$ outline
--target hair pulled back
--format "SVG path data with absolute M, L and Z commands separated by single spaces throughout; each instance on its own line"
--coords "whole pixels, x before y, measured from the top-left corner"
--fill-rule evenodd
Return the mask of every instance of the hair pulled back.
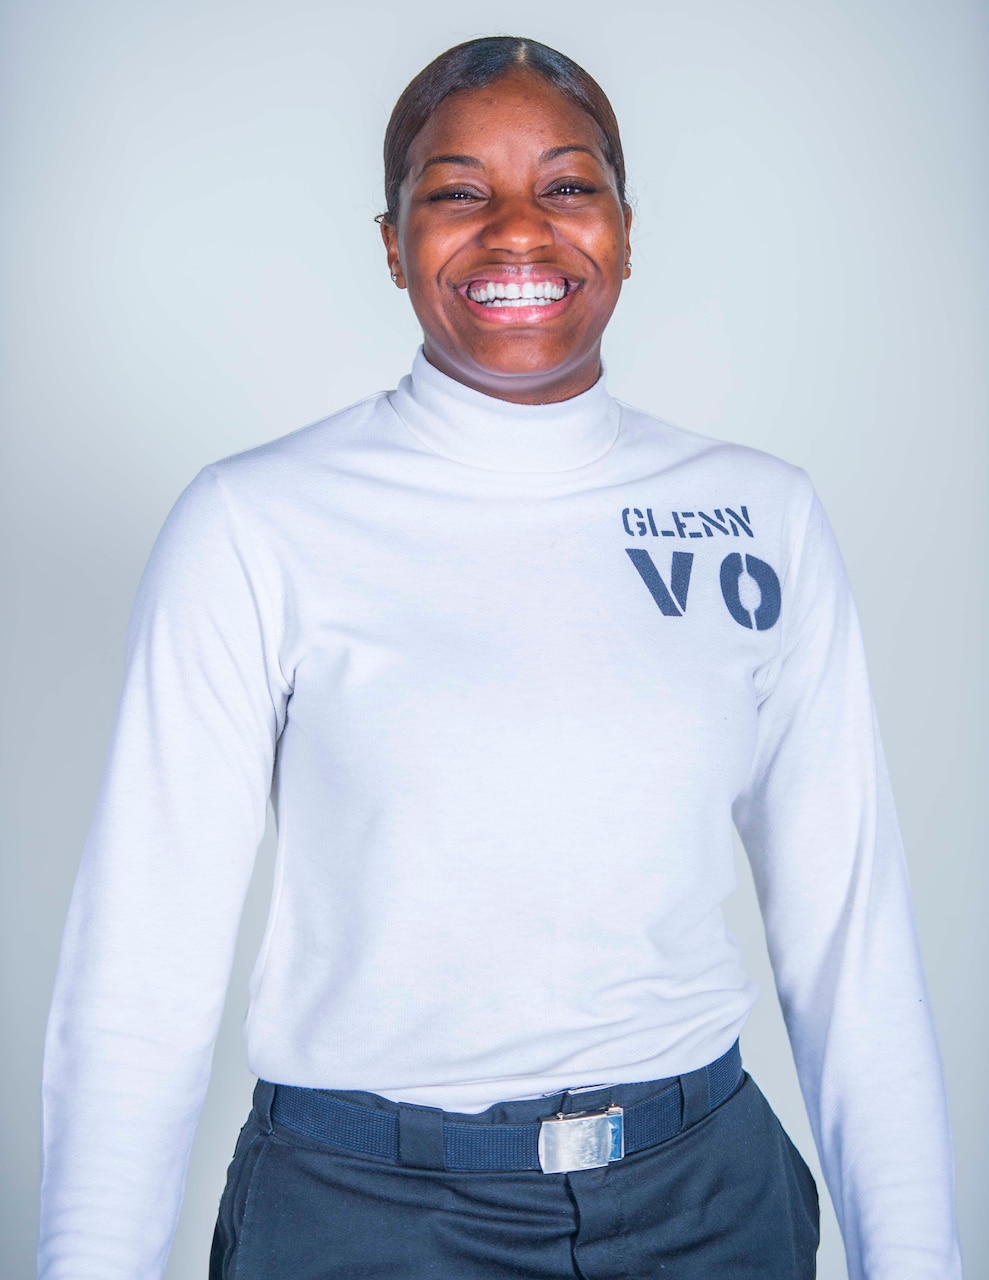
M 625 164 L 617 121 L 612 106 L 598 83 L 581 67 L 565 55 L 541 43 L 521 37 L 500 36 L 475 38 L 446 50 L 419 72 L 401 94 L 394 108 L 385 133 L 384 156 L 386 211 L 380 218 L 394 225 L 397 221 L 400 187 L 409 171 L 409 151 L 414 140 L 434 110 L 453 93 L 485 87 L 511 70 L 524 68 L 543 77 L 563 95 L 592 118 L 602 132 L 604 156 L 614 170 L 620 202 L 625 206 Z

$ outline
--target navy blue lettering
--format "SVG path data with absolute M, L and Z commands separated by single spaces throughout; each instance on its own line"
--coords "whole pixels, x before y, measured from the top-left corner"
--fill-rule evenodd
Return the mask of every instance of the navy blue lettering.
M 745 555 L 744 570 L 758 585 L 761 597 L 759 604 L 752 615 L 743 605 L 740 598 L 739 584 L 743 570 L 742 555 L 732 552 L 721 561 L 720 578 L 722 594 L 728 611 L 736 622 L 747 628 L 760 630 L 769 630 L 778 620 L 781 608 L 781 594 L 778 576 L 769 564 L 751 555 Z
M 781 609 L 781 590 L 778 576 L 769 564 L 751 555 L 745 555 L 746 572 L 758 583 L 761 594 L 761 601 L 754 613 L 755 626 L 759 630 L 768 630 L 775 624 L 779 617 Z
M 705 532 L 709 536 L 713 536 L 713 528 L 717 528 L 723 535 L 730 536 L 728 526 L 724 522 L 724 517 L 721 509 L 714 508 L 716 519 L 704 512 L 699 510 L 697 514 L 703 523 Z
M 729 612 L 735 621 L 746 628 L 752 629 L 752 621 L 748 611 L 742 605 L 739 592 L 739 583 L 743 568 L 741 555 L 731 552 L 722 562 L 720 569 L 720 579 L 722 595 Z
M 725 536 L 740 537 L 742 532 L 750 538 L 754 537 L 753 525 L 746 505 L 741 505 L 737 508 L 711 508 L 713 514 L 702 510 L 675 510 L 670 513 L 674 525 L 672 529 L 658 528 L 653 509 L 649 506 L 644 509 L 626 507 L 622 513 L 623 525 L 629 536 L 644 536 L 648 533 L 655 537 L 713 538 L 715 531 Z M 695 519 L 701 522 L 701 530 L 691 530 L 687 522 Z
M 738 525 L 741 526 L 749 537 L 754 537 L 749 518 L 747 507 L 743 505 L 740 508 L 741 514 L 730 508 L 724 508 L 734 535 L 738 537 Z
M 625 548 L 628 554 L 657 605 L 664 616 L 681 616 L 686 607 L 693 557 L 693 553 L 673 552 L 669 589 L 665 584 L 649 553 L 643 549 Z
M 671 570 L 671 589 L 682 611 L 686 611 L 687 599 L 692 568 L 693 554 L 684 552 L 673 552 Z
M 625 508 L 622 513 L 623 524 L 626 531 L 630 536 L 635 536 L 637 532 L 641 536 L 646 535 L 647 529 L 642 517 L 642 512 L 638 509 Z M 629 519 L 629 515 L 630 511 L 637 518 L 635 530 L 630 526 Z

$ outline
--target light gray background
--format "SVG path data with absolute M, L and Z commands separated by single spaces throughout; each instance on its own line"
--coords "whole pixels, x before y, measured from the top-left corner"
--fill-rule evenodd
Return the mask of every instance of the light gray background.
M 636 207 L 632 275 L 606 341 L 613 392 L 688 428 L 766 448 L 809 469 L 838 531 L 860 606 L 908 853 L 955 1125 L 961 1226 L 970 1280 L 989 1274 L 985 1220 L 987 889 L 984 804 L 985 731 L 987 300 L 989 10 L 966 0 L 675 0 L 650 4 L 533 3 L 432 0 L 426 6 L 206 0 L 18 0 L 1 10 L 3 116 L 3 605 L 4 975 L 0 1270 L 14 1278 L 32 1274 L 36 1218 L 38 1091 L 42 1036 L 60 933 L 119 693 L 126 621 L 137 579 L 168 507 L 202 464 L 308 423 L 400 378 L 419 338 L 407 300 L 390 286 L 372 215 L 382 206 L 378 156 L 387 113 L 405 82 L 438 51 L 470 35 L 521 31 L 565 49 L 601 80 L 622 122 Z M 248 971 L 264 920 L 271 854 L 270 830 L 259 863 L 169 1273 L 170 1280 L 203 1276 L 216 1203 L 252 1083 L 239 1042 Z M 743 863 L 730 917 L 764 993 L 742 1042 L 747 1062 L 806 1155 L 811 1143 L 767 967 L 752 889 Z M 845 1276 L 839 1240 L 828 1216 L 820 1259 L 822 1280 Z

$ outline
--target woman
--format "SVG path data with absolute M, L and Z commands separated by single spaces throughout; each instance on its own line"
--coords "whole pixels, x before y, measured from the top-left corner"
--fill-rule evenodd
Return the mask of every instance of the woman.
M 42 1276 L 159 1277 L 164 1268 L 248 880 L 271 791 L 280 830 L 273 906 L 252 984 L 246 1035 L 257 1087 L 220 1206 L 210 1270 L 213 1280 L 354 1277 L 812 1277 L 818 1200 L 811 1175 L 740 1062 L 736 1040 L 754 998 L 719 907 L 733 886 L 732 819 L 752 860 L 776 975 L 808 1109 L 855 1278 L 913 1280 L 959 1277 L 943 1089 L 915 940 L 905 870 L 853 604 L 829 526 L 804 472 L 768 456 L 685 433 L 610 398 L 601 375 L 600 340 L 631 266 L 623 158 L 615 118 L 601 89 L 569 59 L 529 40 L 473 40 L 440 56 L 406 88 L 387 127 L 384 238 L 390 272 L 422 322 L 423 345 L 398 389 L 200 471 L 170 512 L 140 584 L 129 634 L 125 688 L 66 932 L 46 1051 Z

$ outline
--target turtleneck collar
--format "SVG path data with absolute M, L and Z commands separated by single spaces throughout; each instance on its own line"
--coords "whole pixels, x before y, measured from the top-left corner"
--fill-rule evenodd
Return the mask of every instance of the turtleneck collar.
M 604 373 L 590 389 L 565 401 L 542 405 L 520 405 L 483 394 L 447 376 L 428 362 L 420 345 L 410 372 L 389 395 L 390 403 L 407 427 L 430 449 L 456 461 L 489 470 L 545 472 L 564 471 L 587 465 L 602 456 L 616 440 L 619 428 L 619 405 L 606 390 Z

